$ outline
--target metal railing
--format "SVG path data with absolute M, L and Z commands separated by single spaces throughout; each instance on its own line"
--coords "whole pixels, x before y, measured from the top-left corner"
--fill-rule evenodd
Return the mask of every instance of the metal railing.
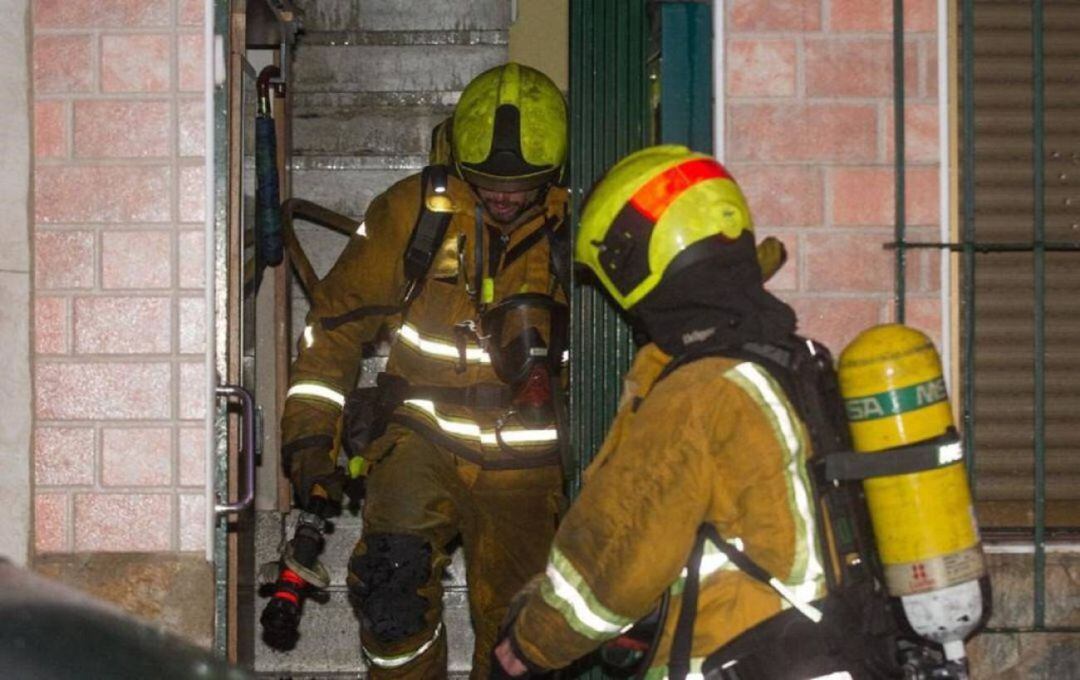
M 976 139 L 975 0 L 961 0 L 959 21 L 961 58 L 961 155 L 962 227 L 959 242 L 907 242 L 905 210 L 903 2 L 894 0 L 893 8 L 896 205 L 894 242 L 885 245 L 895 250 L 895 281 L 894 294 L 896 322 L 903 323 L 905 315 L 906 251 L 913 249 L 933 249 L 961 253 L 962 401 L 962 426 L 970 481 L 974 495 L 978 498 L 976 398 L 976 341 L 978 337 L 976 306 L 976 254 L 1032 253 L 1032 331 L 1032 456 L 1033 468 L 1032 525 L 1029 529 L 983 527 L 984 541 L 1001 545 L 1006 553 L 1028 545 L 1033 555 L 1033 621 L 1030 630 L 1065 632 L 1080 628 L 1046 625 L 1047 547 L 1052 543 L 1055 548 L 1079 545 L 1080 531 L 1075 527 L 1047 528 L 1046 335 L 1047 300 L 1046 253 L 1080 251 L 1080 241 L 1047 241 L 1045 205 L 1046 163 L 1045 26 L 1043 0 L 1031 2 L 1031 68 L 1032 235 L 1030 241 L 979 241 L 976 228 Z

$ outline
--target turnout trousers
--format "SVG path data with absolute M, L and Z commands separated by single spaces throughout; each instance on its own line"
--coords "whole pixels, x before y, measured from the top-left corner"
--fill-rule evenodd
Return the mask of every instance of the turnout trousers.
M 488 678 L 491 649 L 513 596 L 535 575 L 543 572 L 563 502 L 561 473 L 557 465 L 525 469 L 483 467 L 463 459 L 403 425 L 392 425 L 385 436 L 390 443 L 378 442 L 373 448 L 382 450 L 367 476 L 362 535 L 350 559 L 348 583 L 361 615 L 361 643 L 373 680 L 442 678 L 447 676 L 447 630 L 442 620 L 444 571 L 450 560 L 447 547 L 459 538 L 464 551 L 470 612 L 475 638 L 471 678 Z

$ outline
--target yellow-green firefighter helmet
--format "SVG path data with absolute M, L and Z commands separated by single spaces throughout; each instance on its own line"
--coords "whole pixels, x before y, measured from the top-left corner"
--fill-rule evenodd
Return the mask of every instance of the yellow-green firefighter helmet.
M 683 146 L 666 145 L 647 148 L 631 154 L 612 167 L 596 184 L 584 207 L 576 241 L 576 259 L 590 268 L 623 309 L 630 309 L 658 285 L 664 276 L 678 270 L 682 265 L 671 266 L 678 256 L 695 244 L 711 237 L 731 242 L 753 227 L 750 212 L 740 188 L 722 165 L 710 156 L 693 152 Z M 690 263 L 685 255 L 679 263 Z
M 567 148 L 567 112 L 565 100 L 555 84 L 540 71 L 515 63 L 509 63 L 483 72 L 465 88 L 455 109 L 452 127 L 453 158 L 462 177 L 476 186 L 499 191 L 529 190 L 557 180 L 561 174 Z

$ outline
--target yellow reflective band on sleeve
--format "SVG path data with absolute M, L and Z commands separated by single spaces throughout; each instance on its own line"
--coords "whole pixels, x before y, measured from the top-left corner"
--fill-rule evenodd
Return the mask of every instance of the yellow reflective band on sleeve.
M 343 407 L 345 402 L 345 395 L 340 392 L 320 383 L 310 382 L 298 382 L 290 387 L 286 395 L 286 399 L 294 397 L 309 398 L 331 402 L 339 407 Z
M 616 614 L 600 603 L 581 575 L 557 548 L 553 548 L 541 587 L 541 595 L 545 602 L 561 614 L 571 628 L 580 634 L 591 639 L 600 641 L 612 638 L 633 626 L 633 620 Z
M 733 564 L 730 560 L 711 540 L 707 540 L 704 545 L 699 571 L 699 583 L 704 582 L 706 578 L 720 571 L 738 571 L 738 567 Z M 685 582 L 689 570 L 684 566 L 678 578 L 670 587 L 671 595 L 680 595 L 685 587 Z M 742 540 L 736 537 L 729 540 L 730 544 L 740 551 L 744 548 Z
M 314 330 L 313 326 L 309 324 L 305 326 L 303 333 L 303 337 L 305 348 L 311 348 L 314 343 Z
M 703 680 L 704 676 L 702 669 L 704 658 L 696 657 L 690 659 L 690 669 L 686 677 L 687 680 Z M 669 680 L 669 670 L 667 666 L 656 666 L 647 670 L 644 676 L 644 680 Z M 815 676 L 806 680 L 852 680 L 851 674 L 846 671 L 839 671 L 820 676 Z M 735 665 L 738 672 L 737 661 L 732 661 L 723 665 L 721 669 L 728 669 Z
M 825 590 L 824 571 L 817 541 L 816 524 L 810 484 L 805 465 L 806 452 L 803 445 L 805 435 L 792 407 L 778 383 L 761 367 L 749 361 L 737 365 L 725 373 L 725 377 L 731 380 L 756 401 L 771 424 L 782 451 L 788 489 L 788 500 L 795 522 L 794 561 L 783 591 L 776 589 L 789 603 L 813 618 L 804 608 L 808 603 L 821 597 Z
M 772 587 L 787 601 L 813 622 L 818 623 L 822 618 L 822 613 L 808 602 L 802 599 L 788 588 L 787 586 L 776 578 L 772 577 L 769 581 L 770 586 Z
M 430 649 L 437 641 L 443 630 L 443 623 L 439 622 L 432 637 L 413 652 L 391 657 L 382 657 L 373 653 L 367 647 L 363 647 L 363 651 L 365 656 L 372 665 L 382 668 L 397 668 L 406 664 L 419 657 Z
M 689 668 L 686 676 L 686 680 L 703 680 L 704 676 L 702 670 L 704 659 L 703 657 L 692 657 L 689 661 Z M 669 668 L 665 665 L 651 667 L 644 673 L 644 680 L 668 680 L 669 676 Z
M 419 399 L 406 399 L 404 405 L 421 411 L 440 429 L 448 435 L 470 440 L 486 446 L 498 446 L 498 436 L 507 444 L 538 444 L 555 442 L 559 436 L 556 428 L 540 429 L 503 429 L 497 437 L 495 430 L 483 430 L 476 422 L 460 418 L 450 418 L 439 413 L 432 401 Z
M 407 323 L 398 330 L 398 337 L 405 343 L 422 354 L 436 358 L 456 361 L 460 360 L 460 354 L 458 348 L 454 344 L 440 340 L 425 337 L 413 326 Z M 490 364 L 491 360 L 487 352 L 476 345 L 467 345 L 465 349 L 465 359 L 467 363 Z

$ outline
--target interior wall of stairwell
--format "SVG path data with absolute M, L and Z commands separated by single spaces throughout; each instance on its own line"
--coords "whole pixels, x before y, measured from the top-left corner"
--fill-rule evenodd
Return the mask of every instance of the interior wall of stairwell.
M 0 290 L 4 303 L 0 308 L 0 375 L 3 381 L 0 390 L 0 497 L 4 502 L 4 521 L 0 523 L 0 556 L 20 565 L 25 564 L 30 556 L 31 521 L 30 448 L 31 437 L 30 314 L 31 277 L 30 273 L 31 141 L 29 58 L 29 0 L 0 0 L 0 15 L 6 19 L 0 27 L 0 81 L 4 90 L 0 102 L 0 148 L 4 148 L 4 162 L 0 170 L 0 201 L 5 207 L 4 219 L 0 221 Z
M 31 0 L 29 20 L 34 134 L 32 244 L 34 416 L 32 478 L 33 512 L 32 561 L 35 569 L 106 598 L 201 643 L 209 644 L 212 618 L 212 575 L 206 558 L 205 433 L 206 393 L 204 272 L 204 117 L 203 0 Z

